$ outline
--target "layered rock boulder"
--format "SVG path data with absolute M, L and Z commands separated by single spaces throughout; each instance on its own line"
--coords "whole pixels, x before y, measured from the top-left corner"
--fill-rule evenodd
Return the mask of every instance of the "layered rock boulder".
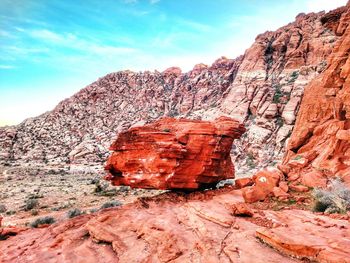
M 114 151 L 108 160 L 105 168 L 109 173 L 106 179 L 110 180 L 115 185 L 128 185 L 132 187 L 164 189 L 196 189 L 211 186 L 224 179 L 234 178 L 234 167 L 229 154 L 234 140 L 240 137 L 245 130 L 244 126 L 238 122 L 228 117 L 221 117 L 212 122 L 184 119 L 164 118 L 151 124 L 139 127 L 135 127 L 125 132 L 120 133 L 115 142 L 109 148 Z
M 346 8 L 342 8 L 334 11 L 324 16 L 321 20 L 327 27 L 341 37 L 336 43 L 332 53 L 328 61 L 328 65 L 323 74 L 310 83 L 310 85 L 306 88 L 299 115 L 287 148 L 287 153 L 281 167 L 295 185 L 301 183 L 312 187 L 317 186 L 324 186 L 327 178 L 337 176 L 343 178 L 346 183 L 350 186 L 350 58 L 349 54 L 350 50 L 350 1 Z

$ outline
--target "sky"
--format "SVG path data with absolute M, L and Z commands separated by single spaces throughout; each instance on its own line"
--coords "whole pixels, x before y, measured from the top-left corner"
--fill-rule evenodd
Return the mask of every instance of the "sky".
M 254 42 L 255 36 L 268 30 L 274 30 L 294 20 L 299 12 L 315 12 L 332 9 L 346 4 L 347 0 L 291 0 L 287 1 L 275 0 L 199 0 L 0 0 L 0 126 L 18 124 L 26 118 L 36 116 L 54 108 L 62 100 L 70 96 L 99 78 L 109 73 L 127 69 L 135 71 L 152 70 L 162 71 L 171 66 L 178 66 L 185 72 L 193 68 L 195 64 L 204 63 L 209 65 L 222 56 L 234 58 L 242 54 Z

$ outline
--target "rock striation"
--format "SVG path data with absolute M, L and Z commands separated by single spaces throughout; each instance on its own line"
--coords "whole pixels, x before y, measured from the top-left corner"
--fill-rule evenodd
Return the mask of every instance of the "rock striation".
M 305 86 L 323 71 L 327 65 L 326 60 L 341 37 L 341 28 L 346 26 L 340 20 L 347 8 L 341 8 L 326 14 L 324 12 L 298 15 L 295 21 L 273 32 L 266 32 L 258 36 L 252 46 L 241 56 L 235 59 L 220 58 L 211 65 L 197 64 L 192 71 L 184 73 L 178 68 L 171 68 L 162 72 L 140 72 L 122 71 L 109 74 L 83 89 L 73 96 L 63 101 L 53 110 L 35 118 L 28 119 L 17 126 L 0 128 L 0 161 L 5 162 L 44 162 L 48 164 L 65 163 L 102 163 L 107 157 L 112 138 L 136 124 L 149 123 L 164 116 L 211 120 L 224 115 L 234 118 L 245 123 L 248 132 L 237 141 L 232 151 L 239 173 L 244 173 L 248 170 L 258 168 L 280 160 L 284 151 L 286 141 L 291 134 Z
M 322 23 L 335 33 L 340 39 L 335 44 L 333 51 L 329 58 L 325 71 L 308 86 L 305 91 L 297 121 L 288 145 L 286 154 L 281 169 L 288 175 L 288 179 L 295 184 L 301 183 L 311 187 L 320 186 L 324 186 L 328 178 L 336 176 L 342 178 L 350 188 L 350 58 L 349 54 L 350 50 L 350 1 L 347 6 L 333 11 L 323 17 Z
M 322 215 L 316 215 L 308 211 L 294 210 L 266 211 L 253 209 L 247 204 L 242 204 L 243 199 L 239 190 L 223 189 L 213 191 L 197 192 L 187 195 L 176 193 L 167 193 L 154 197 L 141 199 L 134 203 L 117 208 L 106 209 L 96 214 L 79 216 L 64 222 L 57 223 L 47 228 L 28 230 L 6 240 L 0 242 L 0 257 L 2 263 L 31 262 L 129 262 L 241 262 L 303 262 L 307 260 L 319 262 L 349 262 L 350 220 L 335 219 Z M 267 246 L 258 239 L 270 245 Z
M 120 134 L 110 148 L 113 152 L 104 168 L 110 173 L 105 177 L 115 185 L 127 185 L 133 187 L 163 189 L 194 189 L 215 186 L 217 182 L 225 179 L 234 178 L 234 167 L 230 155 L 233 140 L 239 138 L 245 130 L 244 126 L 236 121 L 227 117 L 221 117 L 212 122 L 183 119 L 163 118 L 158 121 L 148 125 L 133 128 Z

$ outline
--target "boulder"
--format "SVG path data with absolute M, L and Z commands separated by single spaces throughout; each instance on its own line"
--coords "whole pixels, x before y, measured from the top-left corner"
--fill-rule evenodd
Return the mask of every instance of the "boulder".
M 120 134 L 110 148 L 113 152 L 107 162 L 105 168 L 108 172 L 106 179 L 111 181 L 113 185 L 126 185 L 138 188 L 171 189 L 195 189 L 212 186 L 224 179 L 234 178 L 234 167 L 230 155 L 233 140 L 240 137 L 245 130 L 243 125 L 228 117 L 220 117 L 213 122 L 183 119 L 164 118 L 151 124 L 140 127 L 136 127 Z
M 283 173 L 276 168 L 268 167 L 258 172 L 254 175 L 252 179 L 254 183 L 254 186 L 243 188 L 242 193 L 243 197 L 247 203 L 252 203 L 258 201 L 263 200 L 270 195 L 273 191 L 274 187 L 278 186 L 279 182 L 283 177 Z

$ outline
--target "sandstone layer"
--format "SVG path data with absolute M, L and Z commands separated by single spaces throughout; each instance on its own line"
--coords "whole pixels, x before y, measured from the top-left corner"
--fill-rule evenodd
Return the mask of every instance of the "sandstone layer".
M 284 172 L 288 174 L 289 180 L 307 185 L 311 187 L 324 185 L 327 178 L 336 176 L 342 178 L 350 187 L 350 58 L 349 54 L 350 50 L 350 2 L 346 8 L 335 10 L 324 17 L 323 23 L 340 38 L 336 43 L 328 61 L 328 65 L 322 75 L 312 81 L 305 91 L 297 121 L 287 148 L 287 153 L 281 168 Z
M 63 101 L 53 110 L 35 118 L 28 119 L 17 126 L 0 128 L 0 159 L 4 162 L 44 162 L 48 164 L 67 163 L 102 163 L 108 155 L 108 147 L 117 134 L 135 125 L 151 122 L 163 116 L 199 119 L 214 119 L 219 116 L 226 115 L 245 123 L 248 131 L 235 145 L 233 151 L 241 173 L 246 169 L 257 169 L 270 163 L 279 161 L 284 150 L 286 141 L 292 131 L 305 85 L 323 71 L 327 64 L 326 60 L 341 36 L 342 31 L 334 28 L 340 23 L 345 26 L 339 19 L 347 8 L 342 8 L 329 14 L 321 13 L 299 14 L 295 21 L 273 32 L 266 32 L 258 36 L 252 46 L 241 56 L 235 59 L 220 58 L 209 66 L 199 64 L 190 71 L 183 74 L 179 68 L 171 68 L 162 72 L 139 72 L 123 71 L 109 74 L 88 86 L 73 96 Z
M 224 189 L 188 195 L 169 193 L 150 198 L 144 198 L 135 203 L 118 208 L 104 210 L 97 214 L 80 216 L 61 223 L 57 223 L 47 228 L 28 230 L 6 240 L 0 242 L 0 257 L 2 263 L 29 262 L 129 262 L 248 262 L 301 262 L 296 258 L 313 260 L 317 262 L 350 262 L 349 246 L 350 234 L 350 220 L 334 219 L 306 211 L 296 210 L 265 211 L 252 209 L 247 205 L 242 205 L 241 193 L 237 190 Z M 267 242 L 268 246 L 259 241 Z
M 225 179 L 234 178 L 234 167 L 230 155 L 233 140 L 239 138 L 245 130 L 243 125 L 232 119 L 225 117 L 220 117 L 213 122 L 183 119 L 163 118 L 158 121 L 148 125 L 133 128 L 120 134 L 110 148 L 113 152 L 109 158 L 105 168 L 109 173 L 106 178 L 116 185 L 127 185 L 133 187 L 163 189 L 194 189 L 215 186 L 217 182 Z

